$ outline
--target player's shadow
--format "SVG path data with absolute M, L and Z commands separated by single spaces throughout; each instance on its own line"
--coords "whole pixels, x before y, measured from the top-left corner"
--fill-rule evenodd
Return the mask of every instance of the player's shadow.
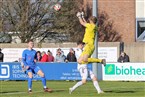
M 135 91 L 126 91 L 119 90 L 115 91 L 105 91 L 105 93 L 135 93 Z
M 66 90 L 64 90 L 53 90 L 53 92 L 62 92 Z
M 5 92 L 0 92 L 0 94 L 3 94 L 12 93 L 21 92 L 19 91 L 3 91 Z

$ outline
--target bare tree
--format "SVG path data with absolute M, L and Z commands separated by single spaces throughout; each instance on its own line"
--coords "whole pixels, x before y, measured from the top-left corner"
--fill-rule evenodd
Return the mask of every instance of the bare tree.
M 60 11 L 58 12 L 53 13 L 55 14 L 55 18 L 56 18 L 54 22 L 54 29 L 57 33 L 58 32 L 64 33 L 70 35 L 67 37 L 69 37 L 68 41 L 73 42 L 75 42 L 79 40 L 82 40 L 84 32 L 84 28 L 80 25 L 78 18 L 76 17 L 76 13 L 82 9 L 82 6 L 83 0 L 64 0 L 62 4 L 62 7 Z
M 98 27 L 99 25 L 98 34 L 98 40 L 101 42 L 115 42 L 119 41 L 117 42 L 121 41 L 121 34 L 120 36 L 119 32 L 116 31 L 113 27 L 113 21 L 108 19 L 110 18 L 109 17 L 107 13 L 103 11 L 101 13 L 99 10 L 98 21 Z
M 57 2 L 53 2 L 53 0 L 6 0 L 3 2 L 2 11 L 2 19 L 3 19 L 6 21 L 3 23 L 4 27 L 3 31 L 7 32 L 10 31 L 15 32 L 16 35 L 20 38 L 22 43 L 26 42 L 30 39 L 35 39 L 39 37 L 43 36 L 41 40 L 40 41 L 44 39 L 47 34 L 49 34 L 49 31 L 52 31 L 52 26 L 53 18 L 52 20 L 53 10 L 53 5 Z
M 57 37 L 54 35 L 52 35 L 52 33 L 56 33 L 68 35 L 69 36 L 63 36 L 68 38 L 67 42 L 68 41 L 74 42 L 83 38 L 84 30 L 84 29 L 80 24 L 76 16 L 76 13 L 81 10 L 84 10 L 86 14 L 86 19 L 92 14 L 91 7 L 87 5 L 83 6 L 84 1 L 82 0 L 61 0 L 59 1 L 63 1 L 61 10 L 59 11 L 54 11 L 53 8 L 54 4 L 58 3 L 59 0 L 3 0 L 1 8 L 1 15 L 0 17 L 2 18 L 0 21 L 2 25 L 0 25 L 0 30 L 3 32 L 15 32 L 14 34 L 20 38 L 22 43 L 26 42 L 30 39 L 35 39 L 39 38 L 41 40 L 38 42 L 43 42 L 44 39 L 49 36 L 55 39 Z M 121 37 L 113 28 L 113 22 L 108 20 L 109 19 L 108 15 L 104 12 L 99 12 L 98 22 L 99 30 L 98 34 L 99 38 L 99 41 L 118 41 L 122 38 Z
M 2 0 L 0 0 L 0 31 L 1 33 L 3 28 L 3 24 L 2 13 Z
M 54 23 L 54 29 L 56 32 L 60 32 L 69 34 L 70 35 L 69 40 L 74 42 L 83 38 L 84 34 L 84 29 L 80 24 L 76 16 L 76 13 L 79 11 L 84 11 L 85 13 L 85 17 L 87 21 L 92 14 L 92 7 L 88 4 L 86 4 L 86 6 L 83 5 L 84 1 L 82 0 L 64 0 L 63 5 L 63 6 L 60 12 L 55 12 L 56 17 L 56 21 Z M 114 42 L 119 41 L 121 40 L 121 36 L 113 27 L 113 21 L 109 19 L 109 17 L 107 13 L 99 11 L 98 18 L 98 41 L 101 42 Z
M 101 42 L 114 42 L 121 41 L 121 34 L 120 36 L 119 32 L 116 31 L 113 27 L 113 21 L 109 19 L 109 15 L 104 11 L 100 11 L 99 9 L 98 14 L 98 18 L 97 16 L 98 21 L 97 26 L 98 24 L 98 41 Z M 88 19 L 92 14 L 92 8 L 88 5 L 86 5 L 86 17 L 87 15 L 86 19 Z

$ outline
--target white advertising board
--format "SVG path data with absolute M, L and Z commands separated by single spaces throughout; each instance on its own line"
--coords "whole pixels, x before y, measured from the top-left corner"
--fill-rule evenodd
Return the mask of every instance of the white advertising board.
M 102 59 L 106 59 L 108 63 L 109 62 L 117 62 L 117 47 L 99 47 L 98 50 L 98 58 Z M 5 49 L 2 49 L 3 54 L 4 52 L 4 62 L 11 62 L 18 61 L 19 58 L 21 58 L 23 50 L 27 48 L 4 48 Z M 54 57 L 55 57 L 56 53 L 56 50 L 59 48 L 34 48 L 37 52 L 38 50 L 42 52 L 43 51 L 47 52 L 49 50 L 51 51 Z M 66 54 L 66 57 L 69 52 L 69 49 L 71 48 L 61 48 L 63 51 L 65 56 Z M 75 47 L 74 49 L 76 49 Z
M 99 47 L 98 50 L 98 58 L 102 59 L 106 59 L 107 62 L 117 62 L 117 47 Z
M 103 80 L 110 81 L 120 81 L 118 80 L 123 81 L 121 80 L 126 81 L 145 81 L 145 63 L 107 63 L 107 64 L 106 66 L 101 69 L 103 69 L 102 72 L 103 76 Z

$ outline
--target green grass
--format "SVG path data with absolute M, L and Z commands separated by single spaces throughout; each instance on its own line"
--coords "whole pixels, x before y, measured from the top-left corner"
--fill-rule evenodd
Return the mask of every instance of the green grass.
M 55 91 L 52 93 L 44 93 L 42 90 L 42 86 L 41 81 L 33 81 L 33 92 L 32 94 L 28 94 L 27 91 L 27 81 L 0 81 L 0 97 L 145 97 L 145 82 L 113 82 L 103 81 L 99 82 L 100 86 L 105 92 L 104 94 L 98 94 L 93 86 L 92 82 L 89 81 L 86 85 L 80 87 L 76 90 L 70 95 L 69 93 L 68 95 L 68 88 L 74 85 L 77 82 L 69 81 L 47 81 L 47 86 L 53 89 Z

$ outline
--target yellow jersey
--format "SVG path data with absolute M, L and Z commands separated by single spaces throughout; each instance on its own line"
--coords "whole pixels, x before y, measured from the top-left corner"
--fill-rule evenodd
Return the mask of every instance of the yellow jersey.
M 96 32 L 97 28 L 96 25 L 88 23 L 86 25 L 85 34 L 83 40 L 84 43 L 89 44 L 94 44 Z

